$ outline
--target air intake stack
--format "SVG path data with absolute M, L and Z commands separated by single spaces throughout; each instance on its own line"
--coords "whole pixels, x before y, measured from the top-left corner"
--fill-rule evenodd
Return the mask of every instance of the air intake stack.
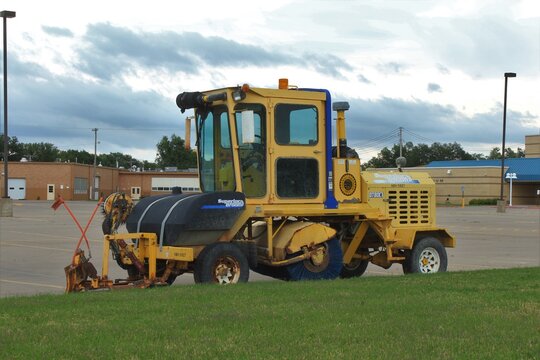
M 347 157 L 347 143 L 346 132 L 345 115 L 345 111 L 349 110 L 350 107 L 348 102 L 333 102 L 333 110 L 337 112 L 337 136 L 338 140 L 337 153 L 337 158 Z

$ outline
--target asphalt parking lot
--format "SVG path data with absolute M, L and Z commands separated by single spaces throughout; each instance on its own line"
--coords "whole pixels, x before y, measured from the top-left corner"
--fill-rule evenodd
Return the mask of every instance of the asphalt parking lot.
M 62 293 L 65 285 L 64 267 L 70 263 L 74 248 L 80 236 L 80 232 L 64 207 L 54 211 L 50 208 L 52 202 L 40 201 L 14 201 L 14 216 L 10 218 L 0 218 L 0 296 L 29 295 L 40 293 Z M 519 207 L 507 208 L 506 213 L 497 213 L 494 207 L 443 207 L 437 209 L 437 221 L 439 226 L 446 227 L 457 239 L 457 248 L 448 250 L 449 262 L 449 271 L 540 266 L 540 207 Z M 99 210 L 87 233 L 93 256 L 92 261 L 99 271 L 101 268 L 102 233 L 101 226 L 102 217 Z M 95 206 L 95 202 L 74 201 L 67 203 L 84 228 Z M 387 270 L 369 264 L 366 276 L 389 274 L 402 275 L 401 266 L 394 266 Z M 111 263 L 110 278 L 125 278 L 125 272 Z M 176 279 L 175 285 L 193 283 L 193 275 L 185 274 Z M 265 281 L 273 279 L 252 273 L 249 281 Z

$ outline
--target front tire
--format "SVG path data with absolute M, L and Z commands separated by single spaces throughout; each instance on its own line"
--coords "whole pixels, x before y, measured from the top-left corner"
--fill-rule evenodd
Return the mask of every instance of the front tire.
M 240 282 L 247 282 L 249 278 L 249 266 L 247 258 L 243 253 L 236 245 L 229 243 L 217 243 L 208 246 L 204 249 L 196 260 L 194 272 L 194 278 L 196 283 L 211 283 L 223 285 L 239 283 Z
M 427 237 L 417 241 L 412 250 L 407 257 L 403 266 L 404 273 L 421 273 L 425 274 L 430 273 L 445 272 L 447 269 L 447 264 L 448 260 L 446 251 L 444 247 L 438 239 L 431 237 Z
M 321 249 L 322 253 L 319 261 L 315 261 L 311 258 L 287 266 L 287 270 L 290 280 L 312 280 L 335 279 L 339 276 L 343 266 L 343 259 L 342 250 L 339 242 L 335 237 L 322 245 L 325 247 Z

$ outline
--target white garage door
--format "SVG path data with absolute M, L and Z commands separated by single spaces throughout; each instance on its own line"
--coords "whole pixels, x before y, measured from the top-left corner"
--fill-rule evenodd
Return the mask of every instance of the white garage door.
M 12 199 L 18 200 L 25 199 L 26 193 L 26 179 L 8 179 L 8 196 Z

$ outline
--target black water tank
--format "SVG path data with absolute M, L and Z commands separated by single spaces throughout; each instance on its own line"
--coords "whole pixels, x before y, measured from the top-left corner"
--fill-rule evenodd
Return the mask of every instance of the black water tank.
M 126 227 L 129 232 L 149 232 L 157 234 L 160 244 L 163 237 L 163 245 L 173 246 L 204 245 L 215 242 L 223 232 L 229 230 L 245 209 L 245 194 L 238 192 L 218 192 L 214 193 L 182 194 L 171 194 L 147 197 L 140 200 L 134 208 L 126 223 Z

